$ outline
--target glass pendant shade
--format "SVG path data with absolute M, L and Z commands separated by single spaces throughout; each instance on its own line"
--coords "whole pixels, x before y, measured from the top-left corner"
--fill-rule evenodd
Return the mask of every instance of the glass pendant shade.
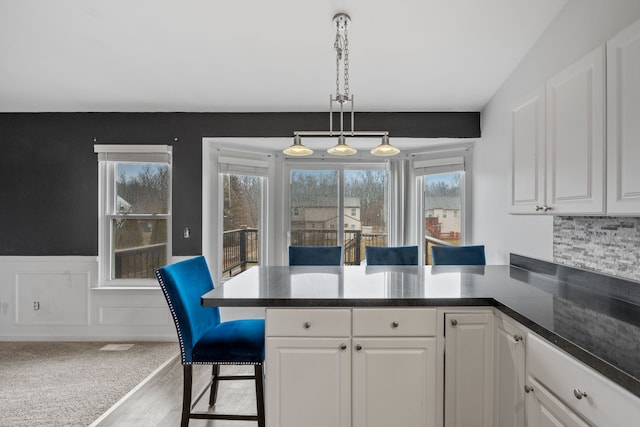
M 379 156 L 390 156 L 398 154 L 400 151 L 399 149 L 391 145 L 390 144 L 388 135 L 383 135 L 381 144 L 376 147 L 370 151 L 372 155 Z
M 356 149 L 346 144 L 346 139 L 344 135 L 340 135 L 338 139 L 338 144 L 332 147 L 327 150 L 328 153 L 334 155 L 352 155 L 357 153 Z
M 301 137 L 298 135 L 294 135 L 294 144 L 282 151 L 285 155 L 302 157 L 303 156 L 308 156 L 313 154 L 313 150 L 301 144 Z

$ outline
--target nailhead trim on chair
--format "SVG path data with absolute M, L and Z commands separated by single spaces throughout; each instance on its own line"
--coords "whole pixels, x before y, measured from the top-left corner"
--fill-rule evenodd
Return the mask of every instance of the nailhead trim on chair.
M 161 276 L 157 270 L 155 274 L 157 278 L 160 285 L 162 291 L 168 303 L 171 314 L 175 323 L 180 346 L 181 354 L 182 364 L 209 365 L 262 365 L 262 363 L 248 362 L 187 362 L 185 359 L 185 350 L 182 333 L 180 329 L 177 315 L 169 297 L 163 280 Z

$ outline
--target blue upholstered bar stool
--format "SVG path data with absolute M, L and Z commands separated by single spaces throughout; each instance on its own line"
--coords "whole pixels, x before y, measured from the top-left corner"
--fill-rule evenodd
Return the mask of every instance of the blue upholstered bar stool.
M 156 276 L 169 306 L 177 331 L 180 347 L 184 374 L 183 403 L 181 425 L 188 426 L 190 418 L 207 419 L 244 420 L 257 421 L 259 427 L 264 427 L 265 423 L 263 388 L 263 366 L 265 350 L 264 327 L 264 319 L 246 319 L 221 322 L 218 307 L 202 307 L 201 296 L 214 288 L 213 282 L 205 258 L 200 256 L 160 268 L 156 272 Z M 218 414 L 207 412 L 192 412 L 193 408 L 210 387 L 209 407 L 215 405 L 217 394 L 218 382 L 223 380 L 255 380 L 257 415 Z M 213 365 L 211 381 L 207 386 L 196 398 L 192 400 L 192 368 L 194 364 Z M 254 375 L 220 376 L 220 365 L 254 365 Z
M 289 266 L 340 266 L 342 263 L 342 246 L 289 246 Z
M 395 247 L 373 246 L 367 246 L 365 249 L 366 265 L 418 265 L 418 246 L 399 246 Z
M 433 265 L 486 265 L 485 252 L 484 245 L 472 245 L 470 246 L 432 246 L 432 257 Z

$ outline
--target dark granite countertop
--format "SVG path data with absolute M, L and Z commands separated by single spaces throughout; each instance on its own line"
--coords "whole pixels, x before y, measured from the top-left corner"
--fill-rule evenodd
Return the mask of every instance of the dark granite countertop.
M 423 267 L 401 266 L 293 267 L 254 267 L 203 296 L 202 304 L 206 306 L 307 307 L 326 307 L 493 306 L 500 310 L 636 395 L 640 397 L 640 283 L 563 266 L 513 254 L 509 266 L 453 266 Z

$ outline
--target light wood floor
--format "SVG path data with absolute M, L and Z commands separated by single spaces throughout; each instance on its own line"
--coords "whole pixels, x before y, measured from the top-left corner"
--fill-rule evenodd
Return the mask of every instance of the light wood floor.
M 96 426 L 103 427 L 142 426 L 175 427 L 180 425 L 182 402 L 183 369 L 178 357 L 140 388 Z M 223 413 L 232 413 L 255 414 L 256 410 L 254 381 L 222 381 L 219 387 L 219 398 L 213 411 Z M 203 420 L 190 420 L 190 426 L 197 427 L 256 427 L 258 422 L 215 420 L 211 421 Z M 208 381 L 211 370 L 211 366 L 194 365 L 194 390 L 198 393 Z M 240 373 L 252 374 L 253 367 L 222 366 L 221 369 L 225 374 Z M 197 410 L 206 411 L 208 403 L 208 394 L 205 394 L 197 406 Z

